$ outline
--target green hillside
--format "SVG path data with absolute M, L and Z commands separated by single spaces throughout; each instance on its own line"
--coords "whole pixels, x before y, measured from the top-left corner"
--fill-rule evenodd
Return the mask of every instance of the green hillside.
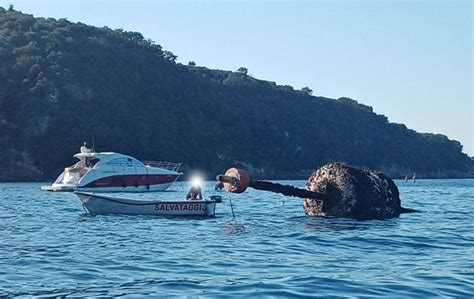
M 0 181 L 52 179 L 66 166 L 75 161 L 72 157 L 83 141 L 95 141 L 97 150 L 121 152 L 145 160 L 168 160 L 185 163 L 185 170 L 199 169 L 212 176 L 231 166 L 243 166 L 256 177 L 273 178 L 306 178 L 313 169 L 330 161 L 340 161 L 381 170 L 395 177 L 414 172 L 420 177 L 466 177 L 472 166 L 472 160 L 462 152 L 461 143 L 438 134 L 420 134 L 400 124 L 389 123 L 385 116 L 374 113 L 371 108 L 348 98 L 332 99 L 310 95 L 308 90 L 302 91 L 251 77 L 243 70 L 232 72 L 176 63 L 176 56 L 138 33 L 94 27 L 61 19 L 41 18 L 0 8 L 0 158 L 3 162 L 0 172 Z

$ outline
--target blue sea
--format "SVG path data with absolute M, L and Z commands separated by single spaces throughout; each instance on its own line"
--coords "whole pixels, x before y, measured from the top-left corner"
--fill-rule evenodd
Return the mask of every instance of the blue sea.
M 358 221 L 350 219 L 304 217 L 302 200 L 251 189 L 240 195 L 214 192 L 212 182 L 205 183 L 204 196 L 216 194 L 223 195 L 224 201 L 216 207 L 216 217 L 205 219 L 159 218 L 150 216 L 91 216 L 85 213 L 78 199 L 71 193 L 57 193 L 41 192 L 39 183 L 0 183 L 0 297 L 111 296 L 139 297 L 174 296 L 205 297 L 305 297 L 309 296 L 332 297 L 474 297 L 474 180 L 419 180 L 415 183 L 396 180 L 404 207 L 418 209 L 420 213 L 406 214 L 388 220 Z M 188 186 L 184 183 L 176 183 L 170 192 L 139 194 L 118 194 L 122 197 L 156 199 L 171 199 L 184 198 Z M 281 183 L 304 187 L 305 181 L 283 181 Z

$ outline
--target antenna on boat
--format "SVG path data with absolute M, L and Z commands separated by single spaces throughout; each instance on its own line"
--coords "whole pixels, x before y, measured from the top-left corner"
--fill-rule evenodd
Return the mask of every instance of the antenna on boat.
M 92 152 L 96 152 L 95 149 L 95 145 L 94 138 L 92 138 Z

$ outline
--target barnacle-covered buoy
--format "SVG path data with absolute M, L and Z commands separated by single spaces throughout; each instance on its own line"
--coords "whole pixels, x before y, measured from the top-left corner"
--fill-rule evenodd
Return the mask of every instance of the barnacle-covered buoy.
M 414 210 L 402 208 L 398 189 L 393 180 L 383 173 L 355 167 L 342 163 L 330 163 L 313 172 L 306 184 L 306 189 L 309 191 L 317 192 L 326 194 L 324 200 L 309 198 L 305 198 L 303 206 L 306 215 L 311 216 L 325 216 L 348 217 L 359 219 L 382 219 L 395 217 L 404 212 L 411 212 Z

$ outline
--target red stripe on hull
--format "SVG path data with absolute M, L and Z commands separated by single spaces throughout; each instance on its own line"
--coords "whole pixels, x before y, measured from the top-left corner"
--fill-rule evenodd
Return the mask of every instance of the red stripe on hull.
M 84 186 L 84 188 L 105 187 L 128 187 L 132 186 L 136 187 L 141 186 L 148 186 L 162 184 L 171 183 L 175 181 L 179 175 L 149 175 L 122 175 L 105 177 L 91 182 Z

